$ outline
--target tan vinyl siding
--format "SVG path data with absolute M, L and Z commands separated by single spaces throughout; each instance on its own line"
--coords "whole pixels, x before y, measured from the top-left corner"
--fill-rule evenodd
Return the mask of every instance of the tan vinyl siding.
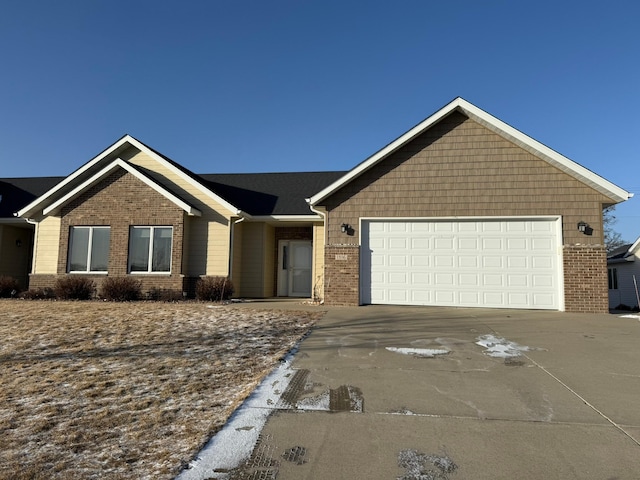
M 602 204 L 610 202 L 608 198 L 572 177 L 459 113 L 454 113 L 400 149 L 331 196 L 323 203 L 330 212 L 328 244 L 357 244 L 359 236 L 359 218 L 364 217 L 421 217 L 561 215 L 563 219 L 564 244 L 603 244 L 601 212 Z M 577 231 L 576 224 L 582 220 L 590 224 L 594 231 L 592 236 L 585 236 Z M 348 223 L 356 229 L 353 236 L 346 236 L 339 231 L 341 223 Z
M 192 219 L 189 223 L 189 242 L 187 246 L 189 257 L 186 262 L 187 268 L 186 274 L 190 276 L 207 275 L 211 276 L 220 275 L 225 276 L 229 275 L 230 220 L 235 213 L 216 203 L 214 199 L 171 170 L 163 166 L 150 156 L 133 148 L 119 154 L 122 159 L 143 168 L 160 183 L 165 185 L 170 182 L 172 192 L 182 199 L 202 212 L 201 216 Z
M 265 224 L 264 249 L 264 268 L 262 297 L 271 297 L 276 295 L 275 283 L 276 279 L 274 274 L 276 266 L 276 261 L 277 249 L 275 241 L 275 229 L 272 225 Z
M 231 276 L 234 287 L 235 295 L 238 296 L 242 290 L 243 283 L 242 282 L 242 246 L 244 230 L 243 222 L 232 225 L 233 233 L 232 266 Z
M 239 292 L 240 296 L 247 297 L 262 297 L 263 290 L 264 266 L 264 258 L 265 254 L 264 249 L 264 224 L 260 223 L 249 223 L 245 222 L 243 226 L 242 251 L 242 257 L 241 276 L 242 288 Z
M 57 270 L 60 240 L 60 233 L 61 219 L 58 217 L 45 217 L 38 224 L 36 231 L 36 244 L 33 273 L 40 274 L 56 274 Z
M 228 225 L 229 221 L 225 219 L 220 219 L 218 214 L 208 211 L 204 211 L 202 217 L 191 217 L 189 223 L 188 247 L 189 257 L 187 263 L 187 276 L 198 276 L 202 275 L 215 276 L 227 276 L 229 264 L 229 247 L 230 235 Z
M 315 300 L 322 300 L 324 297 L 324 267 L 325 243 L 324 239 L 325 235 L 324 223 L 313 223 L 313 260 L 312 283 L 312 298 Z
M 275 249 L 275 242 L 274 227 L 263 223 L 257 223 L 243 222 L 242 247 L 241 283 L 242 287 L 239 291 L 239 296 L 261 298 L 273 296 L 274 286 L 273 271 L 275 267 L 274 253 Z

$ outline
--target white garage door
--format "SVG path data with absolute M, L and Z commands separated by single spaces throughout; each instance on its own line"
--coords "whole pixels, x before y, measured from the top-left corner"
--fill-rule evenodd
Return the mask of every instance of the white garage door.
M 553 219 L 496 220 L 473 220 L 464 221 L 402 220 L 362 220 L 361 280 L 361 302 L 368 304 L 428 305 L 478 307 L 550 309 L 560 309 L 560 253 L 558 221 Z

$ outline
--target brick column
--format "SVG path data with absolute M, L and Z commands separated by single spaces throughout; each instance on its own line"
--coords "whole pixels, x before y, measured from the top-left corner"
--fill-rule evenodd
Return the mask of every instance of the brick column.
M 360 304 L 359 278 L 360 260 L 360 247 L 357 245 L 327 245 L 325 248 L 325 256 L 324 301 L 326 305 L 341 305 L 356 306 Z
M 608 294 L 606 252 L 604 246 L 576 245 L 564 245 L 563 250 L 565 309 L 568 312 L 591 313 L 608 313 Z

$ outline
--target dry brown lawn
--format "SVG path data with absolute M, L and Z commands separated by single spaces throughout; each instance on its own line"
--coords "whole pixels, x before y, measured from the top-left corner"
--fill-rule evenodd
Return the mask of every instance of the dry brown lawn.
M 0 300 L 0 479 L 171 479 L 224 424 L 232 412 L 282 357 L 310 328 L 323 312 L 262 310 L 198 303 L 124 303 Z

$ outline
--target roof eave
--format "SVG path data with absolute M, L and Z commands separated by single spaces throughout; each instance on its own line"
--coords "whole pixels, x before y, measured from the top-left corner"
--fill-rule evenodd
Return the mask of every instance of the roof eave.
M 104 178 L 116 168 L 122 168 L 185 211 L 189 216 L 201 216 L 201 211 L 179 198 L 159 184 L 126 162 L 118 158 L 55 202 L 46 207 L 42 211 L 42 215 L 48 215 L 56 212 L 64 205 L 81 193 Z
M 457 110 L 498 134 L 578 179 L 610 198 L 618 204 L 634 196 L 632 194 L 551 149 L 470 103 L 459 96 L 451 102 L 359 164 L 345 175 L 308 199 L 309 205 L 315 206 L 342 187 L 365 172 L 447 116 Z

